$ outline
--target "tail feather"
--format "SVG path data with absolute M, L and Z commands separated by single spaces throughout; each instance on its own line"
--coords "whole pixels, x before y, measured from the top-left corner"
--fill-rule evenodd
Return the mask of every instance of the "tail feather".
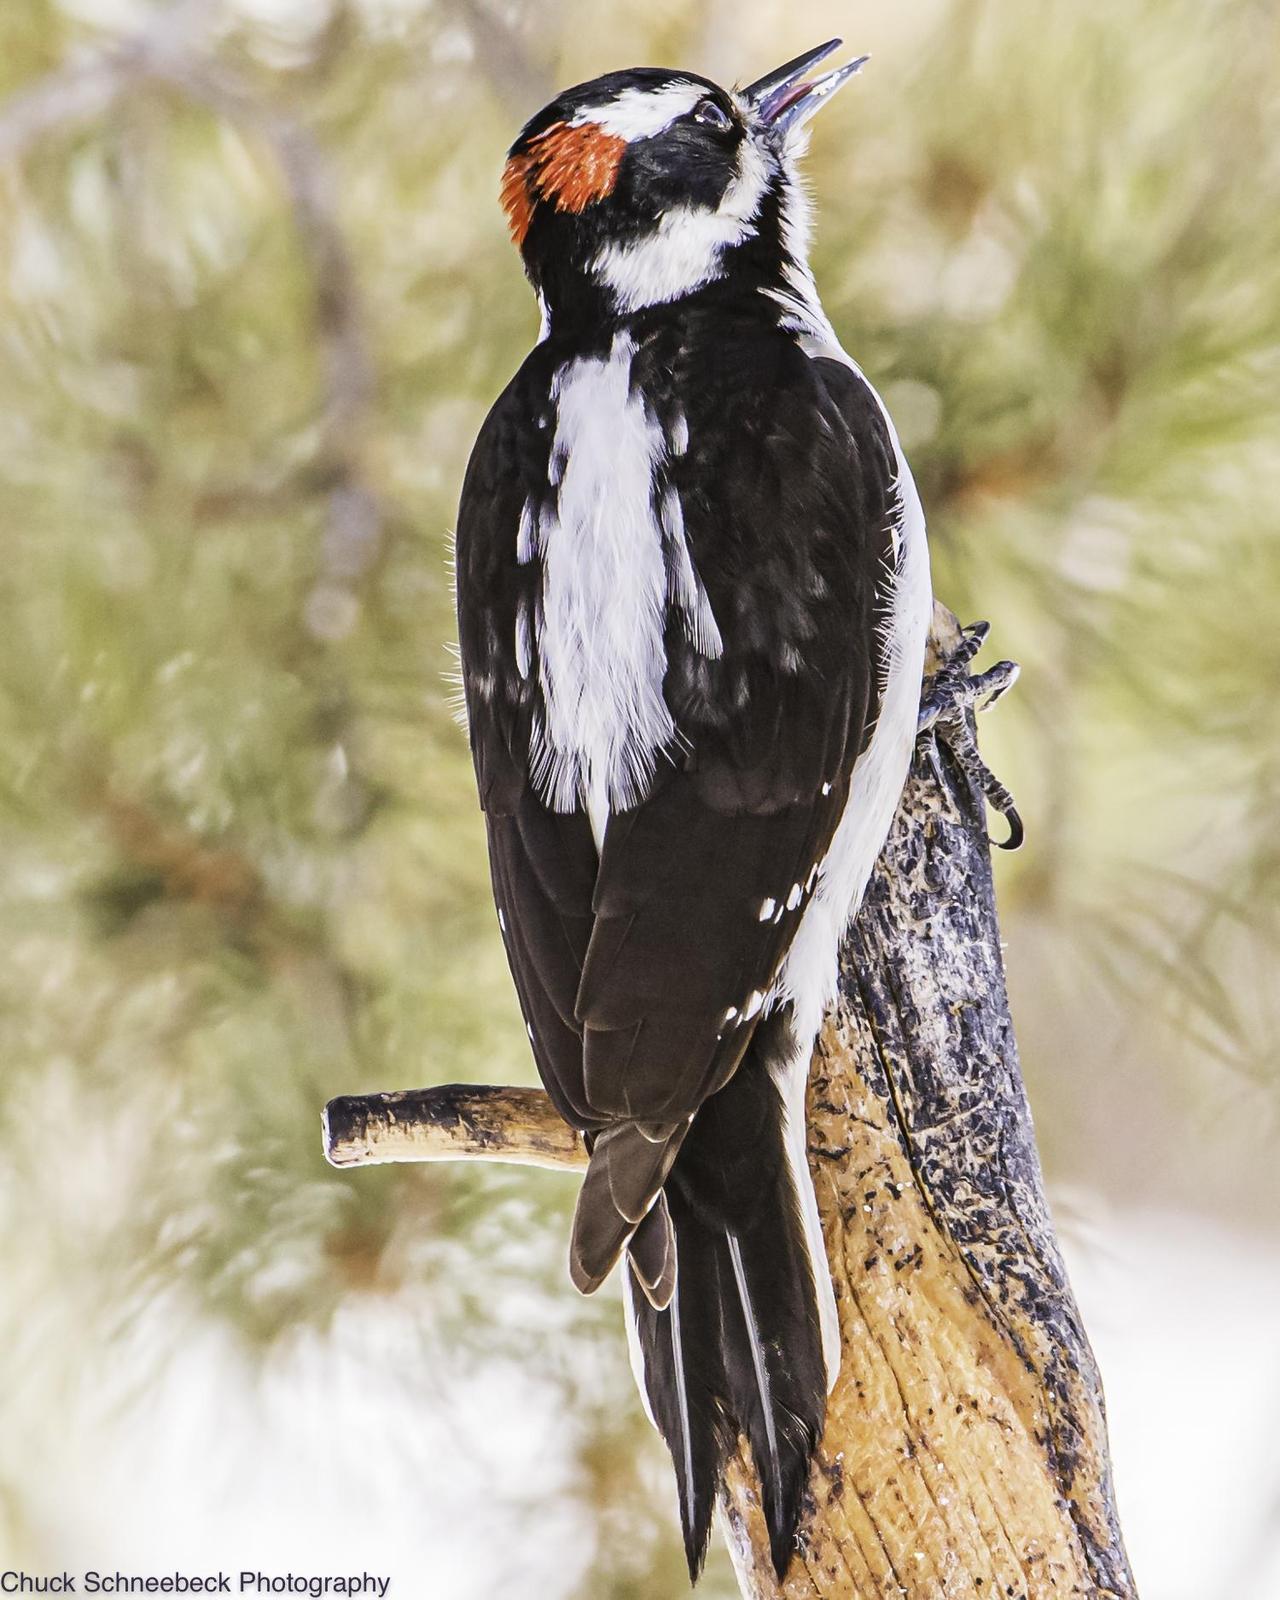
M 594 1136 L 588 1169 L 579 1192 L 570 1244 L 570 1275 L 578 1290 L 589 1295 L 603 1282 L 629 1240 L 654 1208 L 684 1134 L 684 1125 L 671 1130 L 660 1141 L 649 1136 L 655 1131 L 630 1122 L 616 1124 Z
M 751 1414 L 757 1411 L 763 1420 L 766 1449 L 761 1459 L 767 1463 L 768 1471 L 761 1470 L 766 1483 L 781 1482 L 781 1468 L 772 1402 L 769 1375 L 760 1338 L 759 1327 L 752 1303 L 740 1246 L 736 1233 L 729 1232 L 726 1239 L 745 1328 L 746 1340 L 756 1386 L 756 1393 L 748 1407 Z M 753 1450 L 759 1453 L 753 1440 Z
M 785 1153 L 782 1098 L 764 1063 L 771 1032 L 763 1028 L 760 1051 L 753 1050 L 730 1083 L 704 1104 L 690 1130 L 664 1186 L 675 1242 L 675 1288 L 667 1310 L 655 1309 L 635 1275 L 628 1303 L 648 1407 L 672 1454 L 679 1490 L 680 1511 L 690 1576 L 696 1578 L 704 1559 L 714 1505 L 728 1455 L 740 1434 L 747 1436 L 760 1482 L 773 1562 L 781 1578 L 789 1564 L 812 1456 L 824 1420 L 827 1385 L 817 1296 L 799 1200 Z
M 673 1451 L 679 1451 L 677 1469 L 682 1501 L 682 1518 L 686 1527 L 697 1525 L 701 1519 L 693 1462 L 694 1439 L 689 1400 L 690 1388 L 683 1355 L 684 1336 L 681 1319 L 678 1289 L 673 1294 L 667 1325 L 671 1341 L 673 1392 L 675 1405 L 676 1439 L 671 1441 Z M 705 1553 L 707 1531 L 701 1529 L 699 1536 L 700 1549 Z M 696 1576 L 691 1563 L 691 1577 Z
M 675 1471 L 680 1516 L 691 1582 L 697 1579 L 705 1558 L 717 1490 L 733 1439 L 723 1401 L 726 1385 L 718 1341 L 706 1338 L 708 1319 L 717 1315 L 719 1290 L 712 1237 L 685 1236 L 676 1288 L 666 1311 L 655 1310 L 638 1287 L 633 1266 L 628 1268 L 632 1283 L 629 1304 L 650 1415 L 670 1450 Z
M 762 1491 L 762 1501 L 774 1565 L 781 1578 L 794 1552 L 794 1534 L 807 1484 L 810 1463 L 824 1420 L 827 1386 L 816 1300 L 805 1257 L 779 1245 L 776 1227 L 767 1239 L 748 1240 L 745 1248 L 736 1234 L 726 1239 L 739 1317 L 737 1324 L 726 1314 L 724 1356 L 731 1411 L 749 1440 Z M 792 1217 L 791 1247 L 801 1238 L 798 1219 Z
M 628 1256 L 638 1282 L 650 1304 L 659 1310 L 665 1309 L 673 1297 L 676 1277 L 676 1252 L 674 1234 L 664 1192 L 660 1192 L 656 1203 L 636 1229 L 627 1246 Z

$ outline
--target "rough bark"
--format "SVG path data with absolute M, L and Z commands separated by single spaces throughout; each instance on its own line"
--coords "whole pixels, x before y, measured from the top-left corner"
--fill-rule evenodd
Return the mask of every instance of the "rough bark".
M 814 1502 L 802 1528 L 802 1551 L 781 1585 L 774 1576 L 749 1461 L 736 1462 L 722 1518 L 744 1594 L 762 1599 L 971 1600 L 1135 1596 L 1116 1513 L 1100 1380 L 1069 1286 L 1047 1206 L 1007 1000 L 981 790 L 943 745 L 936 765 L 921 748 L 872 885 L 842 953 L 840 993 L 815 1052 L 808 1097 L 809 1152 L 840 1311 L 843 1358 L 812 1480 Z
M 1116 1517 L 1100 1380 L 1065 1274 L 1047 1206 L 1005 990 L 981 786 L 973 764 L 922 742 L 888 843 L 842 954 L 840 993 L 815 1051 L 808 1098 L 809 1151 L 841 1318 L 842 1364 L 815 1464 L 798 1554 L 782 1584 L 773 1572 L 749 1454 L 732 1463 L 721 1520 L 744 1594 L 756 1600 L 1054 1600 L 1065 1596 L 1123 1600 L 1136 1595 Z M 580 1166 L 582 1149 L 536 1092 L 450 1088 L 332 1102 L 327 1125 L 332 1159 L 341 1161 L 483 1157 Z
M 323 1119 L 325 1152 L 329 1162 L 339 1167 L 387 1163 L 471 1159 L 556 1168 L 587 1168 L 587 1151 L 581 1136 L 561 1119 L 544 1091 L 517 1087 L 446 1085 L 420 1090 L 335 1098 L 326 1105 Z

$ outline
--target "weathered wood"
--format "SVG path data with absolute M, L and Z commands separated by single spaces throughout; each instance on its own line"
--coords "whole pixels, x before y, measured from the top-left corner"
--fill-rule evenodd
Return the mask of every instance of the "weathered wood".
M 760 1600 L 1127 1600 L 1136 1595 L 1115 1513 L 1100 1379 L 1069 1287 L 1048 1211 L 1005 993 L 980 774 L 973 763 L 922 741 L 891 835 L 842 954 L 840 994 L 816 1048 L 808 1099 L 809 1153 L 840 1312 L 843 1361 L 815 1464 L 797 1557 L 781 1585 L 773 1573 L 749 1455 L 732 1463 L 721 1519 L 744 1595 Z M 474 1157 L 581 1166 L 583 1150 L 538 1091 L 449 1088 L 330 1102 L 329 1157 L 345 1166 L 367 1160 Z M 934 627 L 942 661 L 956 649 L 960 632 L 947 612 Z
M 816 1049 L 808 1096 L 809 1152 L 841 1316 L 842 1363 L 812 1479 L 813 1501 L 801 1531 L 801 1552 L 781 1585 L 773 1574 L 753 1476 L 745 1459 L 733 1471 L 722 1519 L 744 1594 L 763 1600 L 973 1600 L 1135 1596 L 1114 1502 L 1101 1383 L 1064 1270 L 1048 1209 L 1008 1006 L 980 786 L 943 747 L 936 761 L 921 747 L 881 861 L 842 953 L 840 996 Z
M 470 1159 L 565 1169 L 585 1169 L 588 1157 L 581 1137 L 562 1120 L 543 1091 L 523 1088 L 450 1084 L 425 1089 L 336 1098 L 327 1103 L 323 1115 L 324 1147 L 327 1159 L 336 1167 L 389 1163 Z

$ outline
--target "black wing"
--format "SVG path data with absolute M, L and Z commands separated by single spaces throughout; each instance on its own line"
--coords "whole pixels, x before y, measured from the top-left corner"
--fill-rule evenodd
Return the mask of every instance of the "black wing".
M 539 346 L 489 413 L 472 454 L 462 490 L 456 542 L 456 572 L 460 655 L 471 745 L 488 838 L 492 881 L 500 924 L 540 1076 L 564 1119 L 582 1130 L 603 1129 L 608 1119 L 594 1115 L 583 1091 L 582 1027 L 575 1014 L 577 992 L 594 921 L 592 902 L 600 863 L 585 813 L 558 814 L 548 809 L 535 792 L 528 771 L 534 714 L 539 710 L 536 663 L 521 659 L 520 630 L 526 630 L 532 647 L 543 572 L 536 551 L 523 561 L 519 544 L 522 519 L 550 495 L 548 465 L 554 418 L 549 396 L 553 365 Z
M 538 350 L 486 422 L 466 477 L 458 533 L 459 620 L 471 732 L 504 935 L 540 1072 L 563 1115 L 596 1137 L 575 1227 L 574 1277 L 586 1289 L 599 1282 L 661 1185 L 693 1113 L 736 1070 L 803 911 L 847 798 L 852 770 L 878 708 L 882 620 L 890 580 L 896 503 L 894 454 L 876 399 L 855 372 L 836 362 L 810 360 L 784 334 L 747 333 L 706 346 L 645 344 L 632 373 L 664 423 L 683 413 L 689 447 L 666 468 L 682 508 L 685 537 L 724 643 L 716 659 L 701 653 L 676 609 L 668 622 L 665 695 L 679 733 L 643 803 L 611 819 L 598 862 L 585 813 L 551 814 L 528 780 L 529 735 L 538 702 L 536 662 L 521 675 L 515 636 L 537 614 L 537 559 L 517 561 L 517 530 L 526 499 L 546 495 L 548 354 Z

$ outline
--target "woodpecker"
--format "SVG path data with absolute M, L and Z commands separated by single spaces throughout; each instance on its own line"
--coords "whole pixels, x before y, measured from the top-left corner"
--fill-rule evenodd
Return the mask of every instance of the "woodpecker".
M 931 593 L 923 511 L 891 420 L 823 313 L 806 255 L 810 215 L 797 168 L 811 116 L 866 60 L 810 75 L 841 43 L 833 39 L 745 88 L 728 91 L 693 73 L 647 67 L 615 72 L 562 92 L 524 127 L 505 162 L 501 202 L 542 311 L 542 335 L 483 424 L 464 480 L 455 547 L 462 680 L 498 917 L 538 1071 L 559 1113 L 585 1136 L 590 1158 L 573 1219 L 569 1272 L 579 1291 L 592 1293 L 621 1258 L 630 1347 L 644 1403 L 673 1457 L 690 1580 L 698 1578 L 727 1455 L 742 1434 L 750 1442 L 776 1569 L 784 1574 L 839 1352 L 834 1299 L 805 1151 L 805 1087 L 814 1041 L 836 983 L 838 947 L 884 842 L 906 777 L 915 733 Z

